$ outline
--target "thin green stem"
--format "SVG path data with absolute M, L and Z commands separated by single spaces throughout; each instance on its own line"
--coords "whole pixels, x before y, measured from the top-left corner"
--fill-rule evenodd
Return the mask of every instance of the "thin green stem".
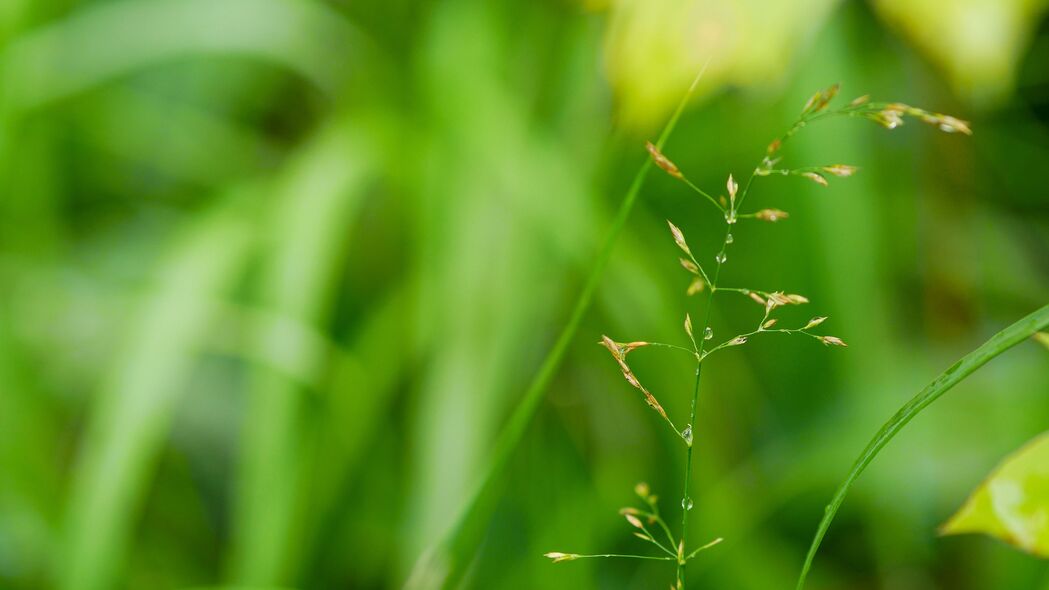
M 694 431 L 695 425 L 702 370 L 702 364 L 703 350 L 706 344 L 705 335 L 707 329 L 710 325 L 711 312 L 713 305 L 713 299 L 717 289 L 717 284 L 723 264 L 722 259 L 720 255 L 716 259 L 716 265 L 713 280 L 710 284 L 710 289 L 707 299 L 706 311 L 700 333 L 705 336 L 700 341 L 698 352 L 700 358 L 697 361 L 688 429 Z M 687 529 L 690 498 L 689 493 L 692 470 L 694 444 L 690 443 L 687 448 L 682 500 L 682 527 L 680 545 L 685 546 L 687 537 Z M 685 561 L 679 560 L 677 571 L 677 580 L 679 588 L 683 588 L 685 580 Z M 731 230 L 731 224 L 726 224 L 727 228 L 722 247 L 722 254 L 727 245 L 728 237 Z
M 665 343 L 655 342 L 649 342 L 648 344 L 651 346 L 663 347 L 677 350 L 686 352 L 694 357 L 696 356 L 695 350 L 684 347 L 677 345 Z
M 695 192 L 704 197 L 720 211 L 724 214 L 725 209 L 715 198 L 697 186 L 684 176 L 680 179 Z
M 590 555 L 575 555 L 573 559 L 596 558 L 625 558 L 649 560 L 656 560 L 669 561 L 676 560 L 676 557 L 647 556 L 624 554 L 594 554 Z
M 675 545 L 675 540 L 669 527 L 663 518 L 659 515 L 654 506 L 653 505 L 654 512 L 639 511 L 640 514 L 650 518 L 660 525 L 661 528 L 665 533 L 670 544 Z
M 663 551 L 669 555 L 676 557 L 676 553 L 668 548 L 658 541 L 652 533 L 646 527 L 642 526 L 641 530 L 649 537 L 646 539 L 658 547 Z
M 439 567 L 444 571 L 440 586 L 447 587 L 457 582 L 481 537 L 480 529 L 487 520 L 496 496 L 496 483 L 500 481 L 513 452 L 521 441 L 584 316 L 589 309 L 595 293 L 610 259 L 614 246 L 628 219 L 644 182 L 653 165 L 651 158 L 646 158 L 637 173 L 604 237 L 584 286 L 563 329 L 494 443 L 488 464 L 468 495 L 452 525 L 437 543 L 436 552 L 424 552 L 422 559 L 416 564 L 412 579 L 426 579 L 428 568 Z M 661 149 L 675 128 L 698 83 L 707 69 L 704 65 L 659 136 L 655 145 Z
M 711 541 L 706 544 L 699 547 L 686 556 L 684 560 L 688 561 L 695 557 L 699 553 L 704 550 L 708 549 L 722 542 L 724 540 L 720 537 Z

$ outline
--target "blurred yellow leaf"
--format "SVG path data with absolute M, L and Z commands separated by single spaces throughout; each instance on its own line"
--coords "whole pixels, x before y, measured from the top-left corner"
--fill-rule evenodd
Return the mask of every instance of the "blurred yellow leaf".
M 1005 98 L 1012 88 L 1017 67 L 1038 24 L 1040 16 L 1049 4 L 1046 0 L 878 0 L 872 3 L 880 16 L 907 36 L 945 73 L 958 94 L 977 103 L 991 103 Z
M 610 11 L 605 40 L 606 71 L 617 99 L 620 120 L 627 126 L 644 129 L 663 119 L 708 60 L 710 64 L 696 94 L 708 93 L 725 85 L 745 86 L 775 83 L 785 74 L 797 48 L 807 43 L 840 0 L 797 0 L 790 2 L 769 2 L 765 0 L 740 0 L 733 2 L 714 0 L 610 0 Z
M 1024 551 L 1045 558 L 1049 558 L 1049 432 L 1041 435 L 1004 460 L 976 490 L 961 509 L 941 528 L 941 534 L 984 533 L 1009 543 Z

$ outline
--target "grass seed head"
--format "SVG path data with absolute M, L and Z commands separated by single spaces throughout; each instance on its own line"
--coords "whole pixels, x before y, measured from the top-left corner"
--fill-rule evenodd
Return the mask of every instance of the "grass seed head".
M 703 291 L 705 287 L 705 283 L 702 278 L 698 277 L 694 277 L 687 289 L 686 293 L 689 297 Z
M 668 225 L 672 234 L 674 241 L 681 250 L 690 256 L 693 256 L 686 241 L 682 231 L 678 227 L 668 220 L 667 221 Z
M 644 527 L 643 523 L 637 517 L 632 514 L 626 514 L 625 517 L 629 524 L 630 524 L 636 528 L 643 529 Z
M 822 336 L 821 338 L 822 342 L 826 345 L 831 345 L 845 347 L 848 345 L 839 338 L 834 336 Z
M 809 320 L 809 321 L 803 329 L 807 330 L 817 326 L 823 323 L 828 317 L 818 316 Z
M 671 161 L 651 142 L 647 142 L 646 147 L 654 163 L 660 168 L 670 175 L 678 179 L 684 179 L 683 175 L 678 167 Z
M 821 167 L 823 171 L 838 177 L 848 177 L 853 175 L 858 169 L 856 166 L 840 164 L 836 164 L 834 165 Z
M 776 209 L 762 209 L 755 214 L 755 218 L 764 221 L 775 222 L 781 219 L 785 219 L 789 217 L 788 213 L 784 211 Z
M 697 265 L 690 260 L 683 258 L 679 258 L 679 261 L 682 267 L 692 274 L 699 276 L 699 269 Z
M 825 177 L 821 174 L 816 172 L 807 171 L 801 173 L 801 176 L 807 178 L 820 185 L 825 187 L 829 185 Z

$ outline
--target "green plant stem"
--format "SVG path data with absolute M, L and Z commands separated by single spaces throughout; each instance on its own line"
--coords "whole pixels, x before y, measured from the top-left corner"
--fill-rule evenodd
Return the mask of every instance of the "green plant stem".
M 999 332 L 983 344 L 946 369 L 902 407 L 879 430 L 856 460 L 847 476 L 835 493 L 818 527 L 804 563 L 796 586 L 796 590 L 802 590 L 818 549 L 833 519 L 855 481 L 871 462 L 897 433 L 916 416 L 954 386 L 992 359 L 1041 330 L 1049 328 L 1049 305 L 1046 305 Z
M 688 428 L 694 432 L 702 370 L 702 362 L 703 350 L 706 344 L 705 333 L 710 324 L 711 312 L 722 265 L 719 257 L 715 268 L 713 280 L 710 285 L 707 300 L 706 310 L 703 323 L 700 330 L 701 337 L 698 355 Z M 686 543 L 689 506 L 689 492 L 693 460 L 694 443 L 690 443 L 687 448 L 682 500 L 682 528 L 680 542 L 683 547 Z M 677 571 L 677 579 L 679 588 L 684 588 L 685 572 L 685 560 L 679 560 Z M 727 245 L 728 236 L 732 228 L 731 224 L 728 224 L 722 248 L 722 253 Z M 696 438 L 693 432 L 693 441 Z
M 594 295 L 610 259 L 613 248 L 628 219 L 643 184 L 653 165 L 651 159 L 646 159 L 636 174 L 611 225 L 605 235 L 599 252 L 568 320 L 495 442 L 489 463 L 470 493 L 452 526 L 439 542 L 436 549 L 438 556 L 431 555 L 417 563 L 408 585 L 413 587 L 413 581 L 427 578 L 419 569 L 433 566 L 426 559 L 436 559 L 443 562 L 436 565 L 444 570 L 439 585 L 444 587 L 455 581 L 477 542 L 480 535 L 477 529 L 493 499 L 495 484 L 500 480 L 514 450 L 520 442 L 571 342 L 584 316 L 589 309 Z M 654 144 L 661 149 L 676 126 L 699 81 L 707 69 L 704 65 Z
M 660 560 L 665 561 L 676 560 L 676 557 L 646 556 L 623 554 L 595 554 L 591 555 L 576 555 L 575 559 L 592 558 L 625 558 L 649 560 Z

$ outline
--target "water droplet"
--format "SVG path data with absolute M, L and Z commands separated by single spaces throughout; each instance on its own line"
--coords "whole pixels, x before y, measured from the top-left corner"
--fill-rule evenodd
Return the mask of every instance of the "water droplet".
M 687 497 L 682 499 L 681 505 L 684 510 L 689 511 L 693 508 L 693 500 L 689 497 Z
M 691 446 L 693 438 L 691 425 L 685 428 L 681 433 L 682 438 L 683 438 L 687 445 Z
M 707 327 L 704 331 L 704 340 L 711 340 L 713 337 L 713 332 L 711 328 Z
M 727 244 L 732 244 L 734 240 L 733 235 L 730 233 L 726 235 L 725 242 Z
M 719 264 L 723 264 L 727 261 L 727 257 L 723 251 L 716 256 L 716 260 Z

